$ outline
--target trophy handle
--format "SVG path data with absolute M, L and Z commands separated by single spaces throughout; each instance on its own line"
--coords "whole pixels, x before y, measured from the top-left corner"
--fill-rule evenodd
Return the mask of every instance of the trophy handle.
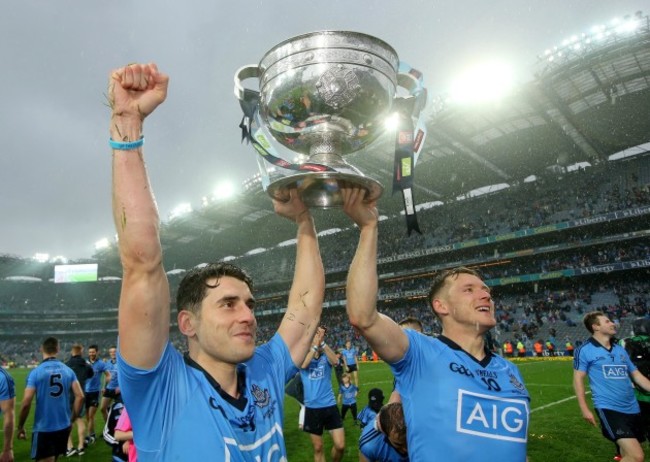
M 415 102 L 411 116 L 418 119 L 421 111 L 425 108 L 427 101 L 427 95 L 426 88 L 424 87 L 421 73 L 404 63 L 400 62 L 399 70 L 400 70 L 397 76 L 397 85 L 407 90 L 408 90 L 410 96 L 415 98 Z
M 246 95 L 247 91 L 242 84 L 243 81 L 252 78 L 259 78 L 261 75 L 261 71 L 258 65 L 247 65 L 238 69 L 235 74 L 234 81 L 234 93 L 236 97 L 239 101 L 243 101 L 246 99 Z

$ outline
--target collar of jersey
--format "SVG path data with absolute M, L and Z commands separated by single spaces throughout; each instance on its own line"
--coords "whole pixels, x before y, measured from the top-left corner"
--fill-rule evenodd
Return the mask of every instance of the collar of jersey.
M 246 408 L 247 400 L 245 390 L 245 367 L 237 367 L 237 387 L 239 394 L 239 398 L 234 398 L 224 391 L 218 382 L 200 365 L 191 358 L 188 353 L 185 353 L 183 357 L 186 364 L 191 367 L 196 369 L 202 372 L 206 378 L 206 379 L 223 399 L 241 411 Z
M 608 349 L 594 338 L 595 337 L 590 337 L 588 340 L 588 342 L 592 343 L 594 346 L 599 347 L 605 349 L 608 353 L 612 351 L 614 347 L 615 343 L 610 340 L 610 349 Z
M 479 360 L 464 350 L 456 343 L 443 335 L 440 335 L 436 338 L 449 347 L 455 350 L 460 351 L 464 353 L 470 358 L 484 368 L 489 364 L 493 356 L 492 352 L 484 346 L 485 356 L 482 360 Z

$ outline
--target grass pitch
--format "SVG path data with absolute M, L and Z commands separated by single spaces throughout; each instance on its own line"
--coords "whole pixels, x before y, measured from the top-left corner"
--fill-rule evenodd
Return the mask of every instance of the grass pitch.
M 546 360 L 531 359 L 517 361 L 532 399 L 528 449 L 529 462 L 601 462 L 611 461 L 614 454 L 614 445 L 601 436 L 600 429 L 589 426 L 583 420 L 572 390 L 572 362 L 566 359 Z M 298 430 L 298 404 L 293 398 L 286 397 L 284 429 L 289 462 L 313 462 L 312 446 L 308 435 Z M 381 388 L 387 398 L 392 390 L 393 377 L 387 365 L 380 363 L 361 363 L 359 374 L 361 385 L 358 402 L 359 411 L 367 404 L 367 393 L 370 388 Z M 358 462 L 357 444 L 360 432 L 348 412 L 344 423 L 346 436 L 345 462 Z M 103 441 L 99 438 L 96 443 L 88 448 L 85 455 L 73 458 L 90 462 L 110 462 L 110 449 Z M 26 425 L 28 441 L 14 441 L 15 461 L 29 461 L 30 441 L 34 407 L 34 403 Z M 16 423 L 17 421 L 28 369 L 11 369 L 10 373 L 16 381 Z M 99 412 L 96 417 L 95 428 L 99 435 L 104 424 Z M 325 435 L 325 448 L 328 459 L 332 439 Z M 453 454 L 447 454 L 434 460 L 454 461 Z M 644 447 L 646 454 L 650 457 L 650 448 L 645 442 Z M 61 461 L 69 459 L 62 457 Z

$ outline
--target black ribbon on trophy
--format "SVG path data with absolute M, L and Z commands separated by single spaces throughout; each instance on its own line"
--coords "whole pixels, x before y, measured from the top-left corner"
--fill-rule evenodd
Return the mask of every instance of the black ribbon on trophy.
M 404 63 L 400 63 L 400 72 L 398 76 L 398 83 L 403 87 L 409 90 L 409 96 L 405 98 L 397 98 L 395 106 L 398 120 L 396 129 L 393 186 L 392 195 L 398 190 L 402 192 L 403 203 L 407 227 L 407 236 L 413 231 L 422 234 L 418 224 L 413 192 L 414 176 L 414 169 L 426 135 L 426 127 L 422 119 L 421 114 L 426 104 L 427 92 L 423 85 L 422 74 Z

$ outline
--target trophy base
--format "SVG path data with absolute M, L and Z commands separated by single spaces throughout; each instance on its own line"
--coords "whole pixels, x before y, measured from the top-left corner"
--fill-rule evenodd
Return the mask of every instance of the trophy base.
M 287 196 L 280 193 L 282 189 L 297 188 L 301 198 L 306 206 L 310 208 L 320 208 L 324 209 L 340 207 L 343 205 L 343 197 L 341 193 L 341 188 L 347 186 L 354 186 L 366 189 L 365 203 L 378 199 L 383 192 L 383 187 L 377 180 L 355 174 L 336 172 L 308 172 L 284 177 L 271 183 L 267 189 L 267 193 L 272 197 L 282 201 Z

